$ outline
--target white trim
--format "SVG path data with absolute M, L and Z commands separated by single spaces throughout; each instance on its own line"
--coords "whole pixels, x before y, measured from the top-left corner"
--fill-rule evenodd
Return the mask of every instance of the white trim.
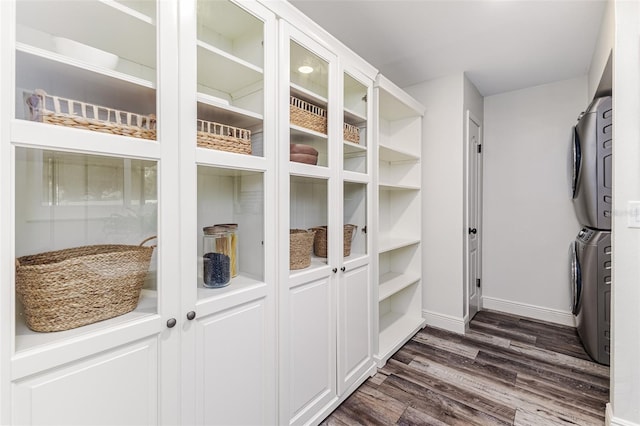
M 638 423 L 633 422 L 617 418 L 613 416 L 613 409 L 611 403 L 607 403 L 605 413 L 605 426 L 640 426 Z
M 569 311 L 565 311 L 511 301 L 484 296 L 482 296 L 482 302 L 481 306 L 485 309 L 494 310 L 517 315 L 568 326 L 575 327 L 574 315 Z
M 465 319 L 445 314 L 438 313 L 426 310 L 422 310 L 422 316 L 426 321 L 426 325 L 442 329 L 456 333 L 461 334 L 465 334 Z

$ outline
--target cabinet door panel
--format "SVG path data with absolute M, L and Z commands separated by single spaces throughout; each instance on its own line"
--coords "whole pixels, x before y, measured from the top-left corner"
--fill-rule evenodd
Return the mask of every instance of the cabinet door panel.
M 336 395 L 335 388 L 335 348 L 333 328 L 333 312 L 330 280 L 325 278 L 291 289 L 290 343 L 292 352 L 290 370 L 291 385 L 290 390 L 290 406 L 292 422 L 299 423 L 304 422 L 305 413 L 314 413 Z
M 158 347 L 156 339 L 148 339 L 98 356 L 83 360 L 62 368 L 54 369 L 39 375 L 13 382 L 13 424 L 62 425 L 148 425 L 157 423 L 158 387 L 157 375 L 158 363 Z
M 267 346 L 275 344 L 267 339 L 267 327 L 268 321 L 265 299 L 259 299 L 217 314 L 208 316 L 198 321 L 196 364 L 196 372 L 197 424 L 221 424 L 228 425 L 271 424 L 274 420 L 271 416 L 272 396 L 276 389 L 269 389 L 268 385 L 274 366 L 269 364 L 271 349 Z
M 339 393 L 341 394 L 370 367 L 372 362 L 371 330 L 372 324 L 371 309 L 370 266 L 366 265 L 344 273 L 339 286 L 340 295 L 339 300 L 340 306 L 338 335 L 339 373 Z

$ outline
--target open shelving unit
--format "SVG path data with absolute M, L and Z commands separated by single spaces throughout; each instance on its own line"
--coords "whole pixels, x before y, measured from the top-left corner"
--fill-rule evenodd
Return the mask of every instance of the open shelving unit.
M 391 356 L 425 324 L 422 314 L 421 263 L 421 145 L 423 107 L 383 76 L 379 75 L 374 90 L 377 109 L 377 143 L 375 180 L 377 188 L 376 204 L 378 213 L 377 232 L 378 261 L 377 274 L 378 326 L 376 360 L 379 366 L 383 366 Z

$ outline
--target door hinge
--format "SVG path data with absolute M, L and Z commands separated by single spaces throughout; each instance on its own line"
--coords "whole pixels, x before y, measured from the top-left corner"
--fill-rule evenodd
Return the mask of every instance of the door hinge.
M 477 152 L 480 153 L 482 152 L 482 146 L 483 145 L 479 144 L 477 146 Z
M 362 97 L 362 101 L 367 102 L 368 102 L 368 97 L 369 96 L 365 95 Z
M 481 280 L 480 278 L 476 278 L 476 287 L 479 288 L 481 287 Z

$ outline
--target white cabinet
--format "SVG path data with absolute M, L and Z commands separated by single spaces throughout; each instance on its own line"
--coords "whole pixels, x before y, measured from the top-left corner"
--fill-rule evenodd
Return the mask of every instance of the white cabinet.
M 279 266 L 281 271 L 279 320 L 280 328 L 280 353 L 279 360 L 280 382 L 280 424 L 304 424 L 337 396 L 336 357 L 336 275 L 338 269 L 336 251 L 337 242 L 328 231 L 323 244 L 325 256 L 313 254 L 313 238 L 300 247 L 296 243 L 288 244 L 290 230 L 307 230 L 325 225 L 329 231 L 341 227 L 341 218 L 333 212 L 338 198 L 336 163 L 338 159 L 335 150 L 337 93 L 336 89 L 337 59 L 334 54 L 297 29 L 281 21 L 280 30 L 280 165 L 280 229 L 281 253 Z M 287 144 L 304 145 L 317 151 L 317 164 L 291 161 Z M 290 266 L 290 249 L 301 251 L 308 261 Z M 308 66 L 311 72 L 305 74 L 303 66 Z
M 376 70 L 300 15 L 288 3 L 226 0 L 103 1 L 12 0 L 0 2 L 0 48 L 7 53 L 0 58 L 0 196 L 5 203 L 0 210 L 0 423 L 129 424 L 316 424 L 375 371 L 374 353 L 382 360 L 415 328 L 420 298 L 420 201 L 419 110 L 383 82 L 373 95 Z M 315 230 L 315 243 L 302 250 L 309 264 L 290 267 L 291 230 Z M 24 256 L 91 247 L 90 257 L 60 266 Z M 315 153 L 313 161 L 303 156 L 289 161 L 292 144 Z M 147 252 L 147 258 L 102 255 L 106 252 Z
M 366 374 L 371 372 L 373 351 L 372 350 L 372 335 L 373 323 L 371 319 L 373 311 L 371 301 L 372 290 L 371 285 L 370 266 L 369 264 L 347 270 L 343 274 L 338 291 L 338 328 L 337 332 L 338 340 L 338 393 L 343 395 Z
M 158 424 L 158 400 L 155 396 L 158 392 L 158 341 L 154 338 L 126 345 L 111 351 L 107 351 L 72 364 L 49 370 L 40 375 L 36 375 L 14 381 L 12 403 L 12 424 L 47 424 L 84 425 L 99 422 L 103 424 Z
M 282 244 L 279 263 L 281 273 L 279 307 L 280 335 L 280 424 L 317 424 L 374 371 L 372 339 L 372 284 L 370 273 L 371 240 L 368 236 L 372 200 L 371 155 L 369 143 L 371 107 L 368 101 L 372 96 L 373 78 L 337 57 L 335 53 L 295 27 L 281 21 L 280 34 L 281 71 L 280 108 L 280 235 L 282 243 L 288 241 L 290 230 L 315 230 L 315 242 L 307 248 L 308 265 L 290 265 L 291 250 L 299 250 L 296 243 Z M 314 148 L 318 159 L 310 164 L 291 160 L 287 144 Z
M 276 221 L 275 208 L 276 157 L 275 134 L 276 21 L 274 15 L 258 3 L 250 2 L 193 0 L 180 2 L 180 82 L 181 100 L 179 120 L 182 126 L 180 146 L 181 262 L 181 317 L 186 320 L 182 328 L 182 424 L 276 424 L 275 256 L 277 249 L 276 233 L 272 224 Z M 204 234 L 214 227 L 221 229 L 232 223 L 236 234 L 216 241 L 215 247 L 206 248 L 203 243 Z M 226 240 L 228 247 L 217 247 Z
M 376 359 L 380 367 L 417 331 L 426 324 L 422 316 L 421 263 L 421 140 L 423 107 L 416 101 L 380 74 L 375 85 L 377 129 L 374 133 L 377 137 L 376 173 L 377 193 L 377 222 L 376 245 L 378 249 L 378 261 L 376 265 L 378 326 Z
M 179 349 L 177 333 L 165 324 L 178 313 L 178 272 L 170 261 L 180 256 L 177 248 L 178 234 L 171 219 L 177 216 L 179 200 L 177 188 L 167 183 L 178 179 L 178 124 L 166 118 L 177 115 L 177 92 L 169 82 L 177 79 L 177 69 L 169 59 L 176 56 L 176 45 L 159 42 L 158 29 L 163 28 L 162 38 L 177 39 L 174 2 L 147 3 L 19 1 L 0 4 L 2 57 L 1 61 L 0 156 L 2 211 L 1 215 L 2 324 L 0 424 L 68 423 L 75 424 L 148 422 L 176 422 L 178 405 L 164 402 L 176 400 L 179 386 L 172 363 Z M 137 249 L 138 244 L 155 235 L 153 251 Z
M 15 54 L 2 56 L 1 157 L 1 197 L 11 201 L 1 212 L 2 247 L 2 330 L 0 423 L 122 424 L 276 424 L 275 259 L 277 250 L 275 224 L 276 17 L 260 4 L 228 1 L 165 1 L 161 2 L 45 1 L 2 2 L 2 48 Z M 23 276 L 13 272 L 16 257 L 75 247 L 122 244 L 135 248 L 149 236 L 156 236 L 154 253 L 145 272 L 139 299 L 132 297 L 135 310 L 61 331 L 42 331 L 31 313 L 38 300 L 22 302 Z M 64 267 L 60 281 L 77 287 L 55 287 L 39 302 L 64 319 L 39 321 L 64 325 L 85 313 L 66 314 L 68 306 L 97 304 L 99 293 L 109 293 L 113 281 L 104 281 L 103 289 L 90 287 L 88 276 L 120 277 L 127 282 L 129 269 L 139 270 L 138 260 L 94 258 Z M 204 288 L 203 228 L 218 224 L 236 224 L 238 230 L 214 267 L 223 275 L 229 273 L 228 286 Z M 119 293 L 92 311 L 94 317 L 112 309 L 123 296 Z

